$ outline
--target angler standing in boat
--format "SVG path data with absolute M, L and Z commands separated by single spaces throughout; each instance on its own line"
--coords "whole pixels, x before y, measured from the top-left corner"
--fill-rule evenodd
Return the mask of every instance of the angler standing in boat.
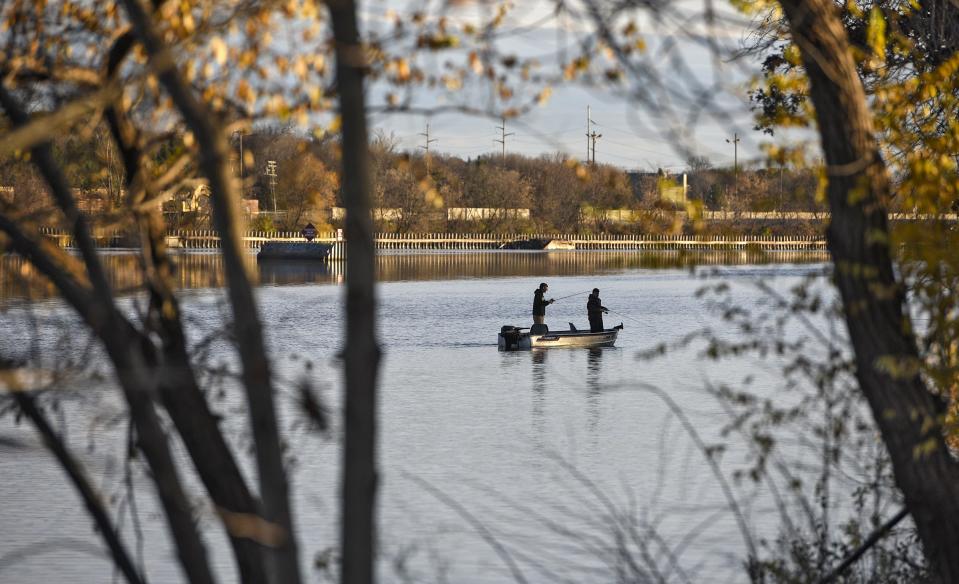
M 554 299 L 545 300 L 543 296 L 548 289 L 548 285 L 542 282 L 534 292 L 533 307 L 532 311 L 534 324 L 544 324 L 546 306 L 553 303 Z
M 594 288 L 588 299 L 586 308 L 587 308 L 588 317 L 591 332 L 600 332 L 604 330 L 603 317 L 603 313 L 607 313 L 608 309 L 602 305 L 598 288 Z

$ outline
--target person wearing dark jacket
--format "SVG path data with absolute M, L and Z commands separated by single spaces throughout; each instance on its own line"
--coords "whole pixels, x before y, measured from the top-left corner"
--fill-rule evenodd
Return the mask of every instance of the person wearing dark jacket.
M 598 288 L 594 288 L 587 301 L 587 310 L 590 327 L 591 332 L 600 332 L 604 330 L 603 317 L 603 313 L 608 312 L 608 309 L 602 305 Z
M 546 300 L 543 296 L 548 289 L 548 285 L 542 282 L 534 292 L 533 307 L 532 311 L 534 324 L 544 324 L 545 312 L 546 306 L 553 303 L 553 299 Z

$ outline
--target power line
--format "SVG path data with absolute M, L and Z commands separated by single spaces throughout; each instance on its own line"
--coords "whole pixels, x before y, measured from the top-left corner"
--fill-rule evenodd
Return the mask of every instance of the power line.
M 632 138 L 637 138 L 638 132 L 628 130 L 624 130 L 620 128 L 596 122 L 592 122 L 597 126 L 603 128 L 608 131 L 618 132 L 619 133 Z M 667 144 L 671 144 L 672 141 L 662 138 L 645 136 L 643 139 L 645 140 Z

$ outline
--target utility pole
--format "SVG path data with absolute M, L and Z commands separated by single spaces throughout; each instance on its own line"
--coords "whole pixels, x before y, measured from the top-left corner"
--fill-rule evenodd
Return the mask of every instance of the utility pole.
M 508 133 L 506 131 L 506 120 L 504 116 L 501 126 L 496 127 L 501 131 L 501 139 L 494 139 L 494 142 L 502 144 L 502 155 L 504 162 L 506 157 L 506 138 L 516 134 L 512 132 Z
M 273 212 L 277 213 L 277 207 L 275 193 L 275 189 L 277 173 L 277 163 L 274 159 L 267 162 L 267 168 L 266 175 L 270 177 L 270 183 L 273 208 Z
M 734 144 L 734 196 L 738 196 L 738 143 L 742 140 L 738 137 L 738 133 L 734 133 L 734 138 L 731 140 L 727 138 L 725 142 Z
M 592 126 L 595 122 L 591 120 L 591 110 L 590 106 L 587 106 L 586 126 L 587 148 L 587 153 L 586 162 L 595 165 L 595 151 L 596 141 L 603 136 L 599 134 L 592 130 Z
M 594 131 L 590 135 L 592 146 L 592 157 L 591 164 L 595 166 L 595 157 L 596 141 L 603 136 L 599 134 Z
M 783 186 L 783 180 L 784 162 L 780 162 L 780 187 L 779 202 L 780 212 L 782 212 L 783 200 L 784 191 Z
M 425 137 L 425 145 L 419 147 L 425 150 L 425 155 L 427 170 L 427 174 L 429 174 L 431 170 L 430 147 L 431 143 L 439 141 L 436 139 L 430 139 L 430 125 L 427 121 L 426 128 L 426 133 L 420 133 L 420 135 Z
M 243 133 L 242 131 L 237 131 L 234 133 L 238 136 L 239 144 L 239 158 L 238 163 L 241 191 L 241 198 L 245 195 L 244 166 Z
M 591 122 L 590 107 L 588 104 L 586 115 L 586 135 L 587 139 L 586 144 L 586 163 L 590 163 L 590 140 Z

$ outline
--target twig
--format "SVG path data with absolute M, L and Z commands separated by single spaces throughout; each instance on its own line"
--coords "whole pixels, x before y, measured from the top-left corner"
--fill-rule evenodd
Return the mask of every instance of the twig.
M 100 499 L 89 482 L 81 466 L 74 458 L 36 405 L 33 397 L 24 391 L 15 391 L 13 395 L 20 409 L 33 423 L 43 438 L 45 445 L 56 457 L 61 466 L 70 478 L 94 520 L 117 566 L 123 573 L 130 584 L 143 584 L 145 580 L 135 566 Z
M 853 564 L 873 546 L 881 540 L 890 531 L 909 514 L 908 509 L 904 507 L 899 512 L 878 528 L 855 550 L 850 554 L 835 568 L 818 581 L 818 584 L 828 584 L 834 581 L 847 569 Z
M 420 477 L 404 472 L 404 476 L 416 483 L 436 498 L 454 511 L 474 527 L 482 539 L 488 543 L 504 562 L 510 570 L 515 581 L 524 584 L 528 583 L 526 579 L 510 553 L 496 538 L 494 534 L 486 527 L 484 523 L 471 514 L 467 509 L 450 496 Z

